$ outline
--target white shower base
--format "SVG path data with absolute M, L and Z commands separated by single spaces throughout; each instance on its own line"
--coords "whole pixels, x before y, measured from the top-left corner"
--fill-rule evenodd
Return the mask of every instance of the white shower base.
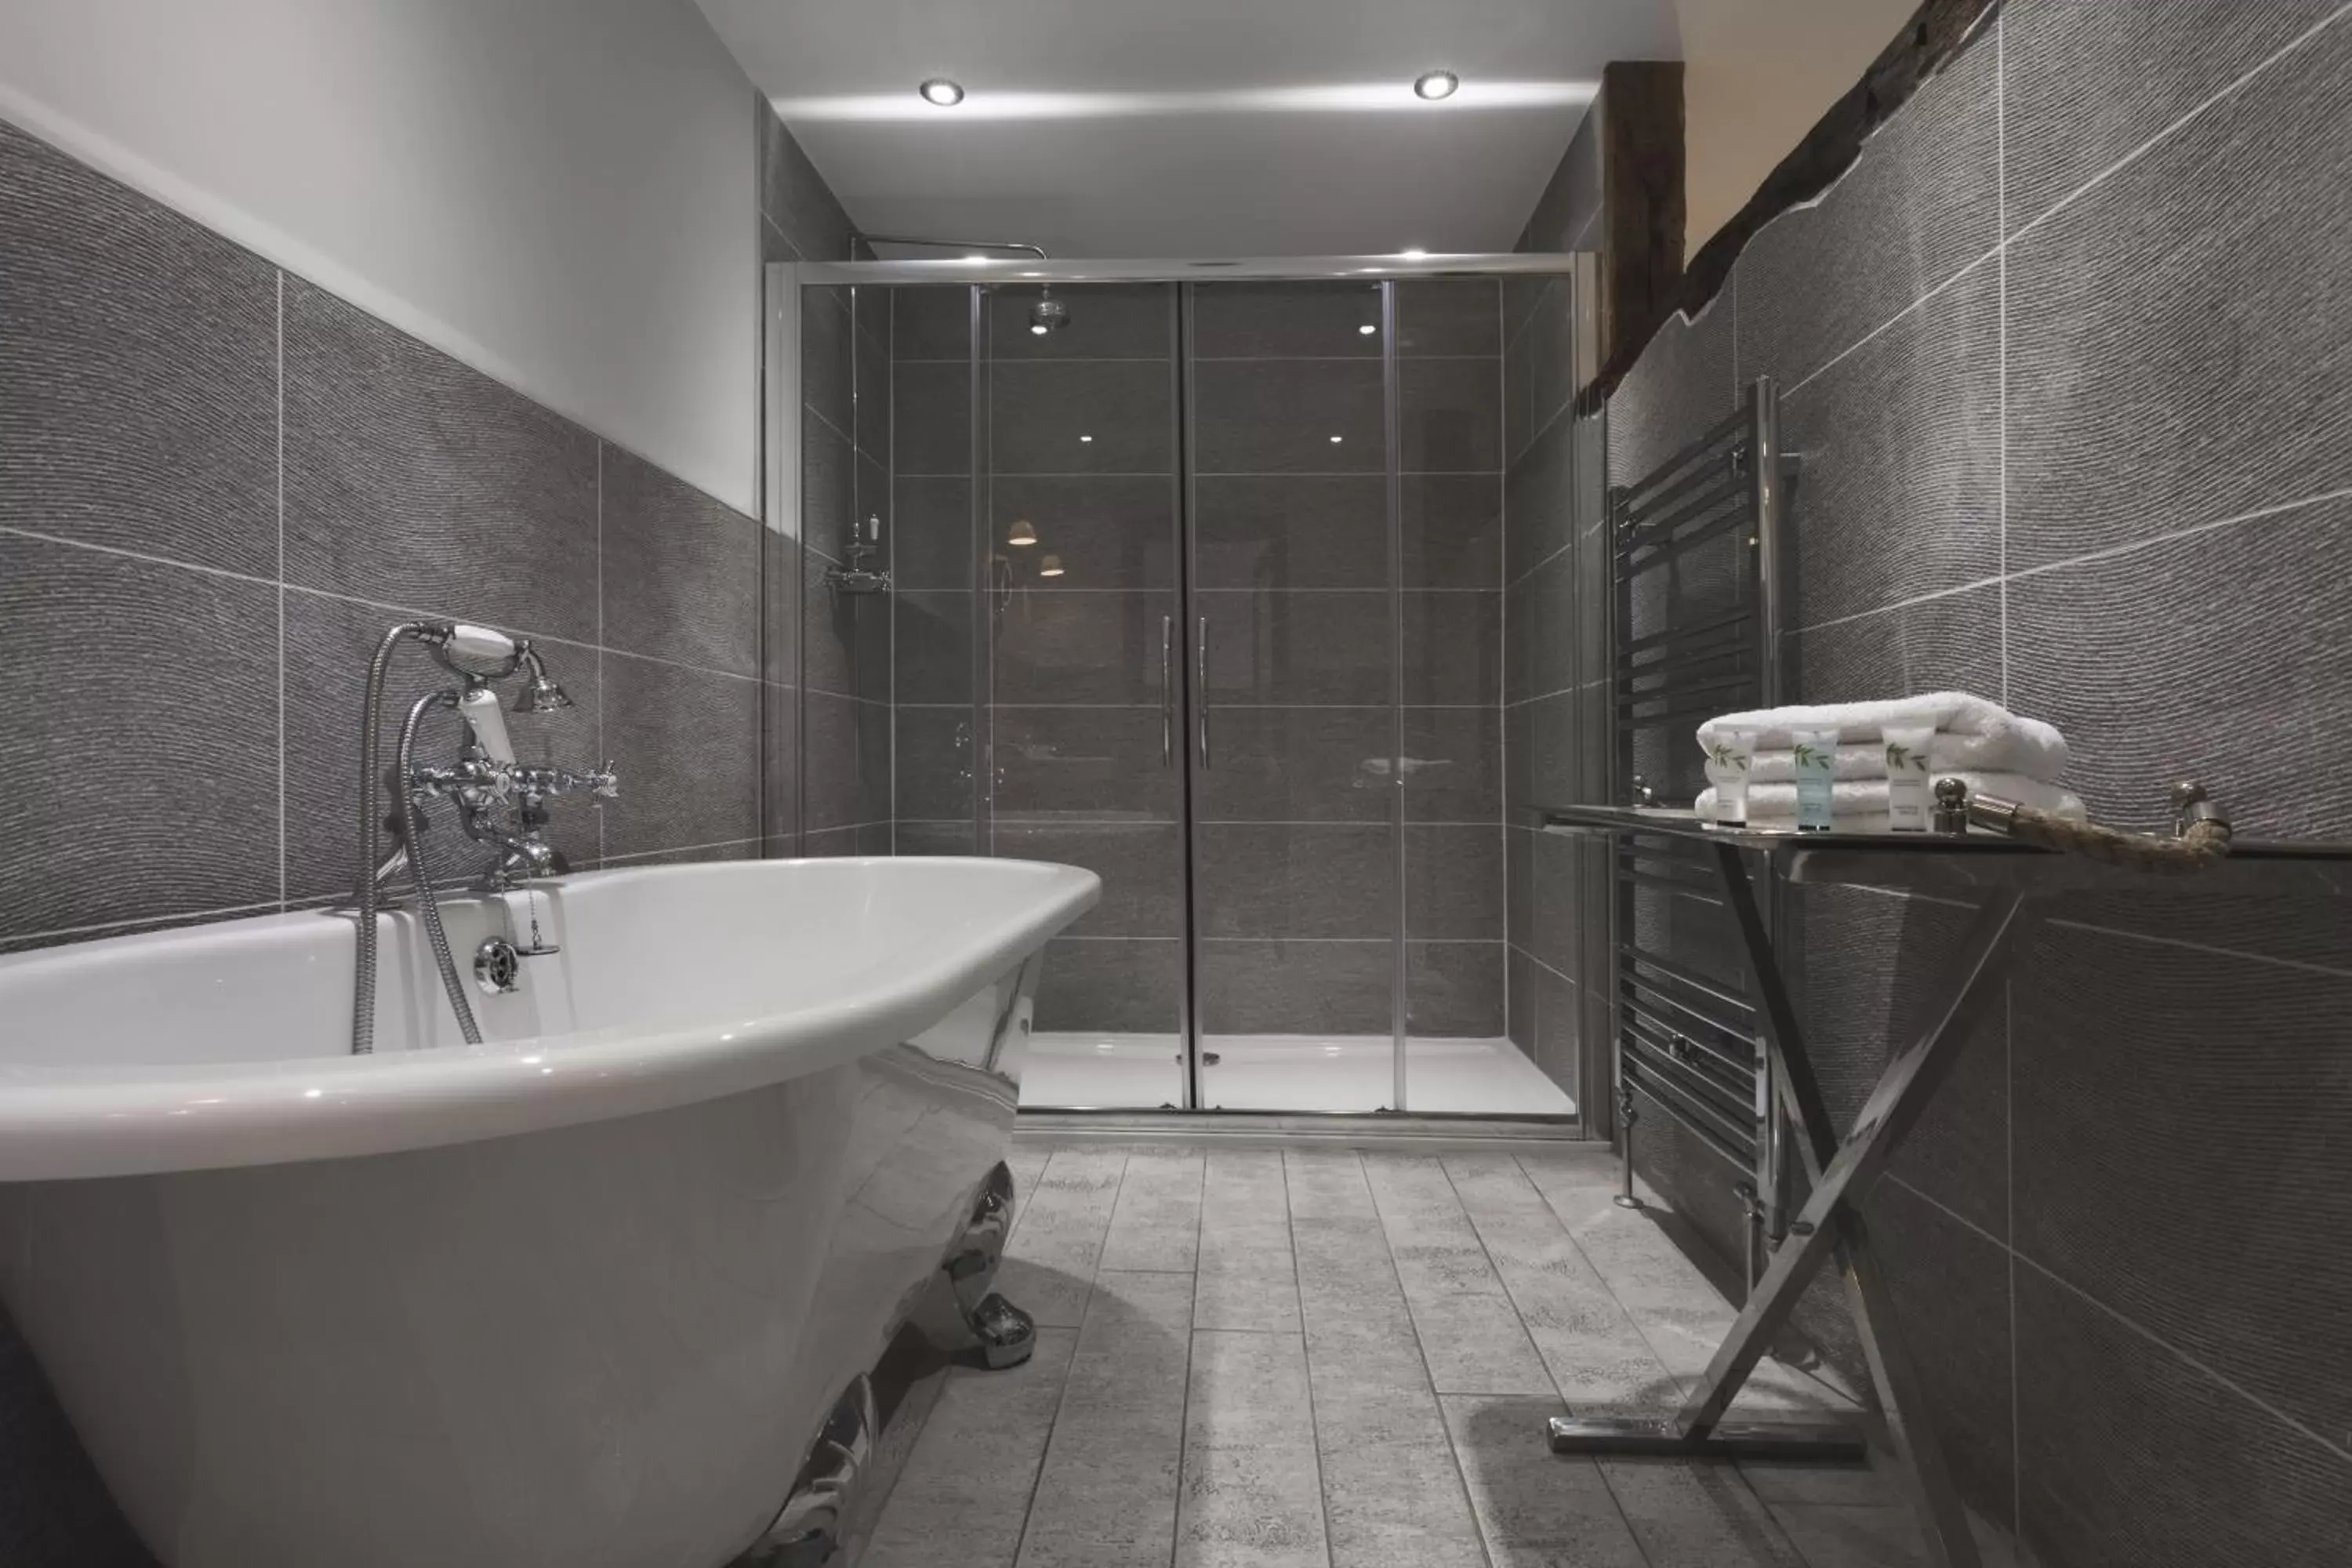
M 1202 1050 L 1219 1059 L 1202 1068 L 1204 1110 L 1366 1112 L 1396 1107 L 1391 1039 L 1385 1036 L 1209 1036 L 1202 1037 Z M 1181 1106 L 1182 1095 L 1181 1040 L 1174 1034 L 1037 1033 L 1019 1049 L 1020 1102 L 1024 1109 L 1153 1110 Z M 1576 1105 L 1507 1038 L 1415 1037 L 1407 1041 L 1407 1111 L 1491 1115 L 1574 1115 Z

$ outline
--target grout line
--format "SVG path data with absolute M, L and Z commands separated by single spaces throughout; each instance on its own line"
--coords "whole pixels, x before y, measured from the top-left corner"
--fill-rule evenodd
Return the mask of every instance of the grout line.
M 1184 1475 L 1190 1454 L 1190 1399 L 1193 1351 L 1199 1332 L 1198 1315 L 1202 1279 L 1202 1241 L 1207 1212 L 1206 1177 L 1210 1160 L 1204 1150 L 1201 1163 L 1202 1185 L 1200 1204 L 1196 1207 L 1193 1279 L 1195 1290 L 1188 1308 L 1185 1344 L 1186 1357 L 1177 1429 L 1178 1463 L 1170 1544 L 1170 1568 L 1175 1568 L 1181 1551 Z M 1131 1162 L 1130 1152 L 1122 1166 L 1121 1186 Z
M 68 538 L 22 527 L 0 525 L 0 536 L 15 537 L 153 564 L 186 570 L 211 576 L 276 589 L 284 585 L 282 582 L 220 567 L 94 542 Z
M 635 851 L 625 855 L 600 857 L 604 866 L 608 867 L 660 856 L 698 853 L 705 850 L 738 847 L 763 842 L 759 837 L 675 847 L 653 850 Z
M 596 448 L 595 506 L 597 649 L 594 659 L 597 684 L 596 745 L 597 766 L 601 767 L 609 755 L 605 749 L 605 716 L 608 706 L 603 644 L 604 639 L 604 442 L 599 438 Z M 601 865 L 605 859 L 606 814 L 600 809 L 594 813 L 598 858 Z
M 2295 1417 L 2281 1410 L 2188 1352 L 2023 1253 L 2015 1252 L 2016 1260 L 2218 1384 L 2275 1419 L 2339 1459 L 2352 1464 L 2352 1449 L 2338 1445 Z
M 2352 499 L 2352 488 L 2345 488 L 2273 503 L 2227 517 L 2189 526 L 2062 560 L 2026 568 L 2011 574 L 2008 580 L 2012 582 L 2116 558 L 2242 523 L 2261 521 L 2309 507 Z
M 276 436 L 277 587 L 278 783 L 278 900 L 282 909 L 288 891 L 286 696 L 287 678 L 286 631 L 286 601 L 285 379 L 284 269 L 275 269 L 276 296 Z
M 1928 303 L 1953 288 L 1987 261 L 1998 259 L 2005 247 L 1998 243 L 1907 304 L 1784 391 L 1784 398 L 1795 397 L 1808 385 Z
M 0 950 L 16 945 L 68 937 L 97 938 L 101 936 L 139 934 L 149 928 L 167 929 L 211 923 L 222 918 L 281 912 L 282 899 L 77 926 L 0 936 Z
M 2083 921 L 2044 916 L 2045 924 L 2209 955 L 2272 965 L 2338 980 L 2352 976 L 2352 967 L 2337 968 L 2304 960 L 2287 958 L 2147 933 Z
M 2009 309 L 2007 267 L 2008 248 L 2004 242 L 1996 263 L 1997 374 L 1996 438 L 1997 468 L 1996 513 L 2000 573 L 2003 579 L 2000 595 L 1999 666 L 2000 685 L 2000 700 L 2005 706 L 2010 700 L 2008 486 L 2008 345 Z M 1994 97 L 1996 136 L 1996 207 L 1997 237 L 2007 237 L 2006 62 L 2005 17 L 1996 14 L 1994 23 Z
M 1284 1213 L 1286 1245 L 1291 1257 L 1294 1297 L 1297 1309 L 1297 1336 L 1301 1350 L 1301 1363 L 1306 1374 L 1307 1415 L 1309 1418 L 1310 1449 L 1317 1464 L 1317 1491 L 1324 1534 L 1324 1559 L 1328 1564 L 1332 1534 L 1329 1496 L 1324 1483 L 1322 1466 L 1322 1431 L 1314 1396 L 1314 1361 L 1307 1331 L 1307 1317 L 1297 1252 L 1297 1223 L 1288 1180 L 1288 1163 L 1286 1148 L 1276 1156 L 1284 1188 Z M 1202 1162 L 1205 1174 L 1206 1158 Z
M 2011 1243 L 2005 1247 L 2008 1326 L 2011 1339 L 2010 1392 L 2011 1402 L 2011 1444 L 2012 1484 L 2011 1530 L 2021 1541 L 2023 1537 L 2021 1429 L 2020 1412 L 2020 1363 L 2016 1279 L 2017 1254 L 2012 1241 L 2016 1236 L 2015 1087 L 2016 1035 L 2014 1026 L 2014 979 L 2003 981 L 2004 1043 L 2004 1152 L 2006 1226 Z

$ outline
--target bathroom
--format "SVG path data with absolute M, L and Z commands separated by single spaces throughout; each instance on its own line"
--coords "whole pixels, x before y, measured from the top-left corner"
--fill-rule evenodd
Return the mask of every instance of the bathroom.
M 2325 743 L 2352 715 L 2351 8 L 2336 0 L 1475 0 L 1463 6 L 992 7 L 689 0 L 5 1 L 0 5 L 0 1536 L 8 1568 L 549 1563 L 960 1564 L 2336 1564 L 2351 1561 L 2352 1092 L 2352 793 Z M 1727 715 L 1948 694 L 1936 741 L 1979 717 L 2040 747 L 1916 839 L 1773 830 L 1775 727 Z M 1692 737 L 1705 721 L 1758 771 L 1736 781 Z

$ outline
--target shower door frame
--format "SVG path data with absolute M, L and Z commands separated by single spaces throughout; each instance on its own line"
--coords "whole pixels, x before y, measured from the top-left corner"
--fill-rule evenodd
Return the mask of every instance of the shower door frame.
M 1402 792 L 1391 788 L 1389 817 L 1398 877 L 1391 971 L 1393 1109 L 1369 1111 L 1291 1110 L 1211 1110 L 1202 1106 L 1197 910 L 1199 837 L 1192 819 L 1201 763 L 1197 732 L 1207 706 L 1193 605 L 1191 554 L 1194 516 L 1192 331 L 1193 284 L 1229 282 L 1353 282 L 1381 285 L 1386 533 L 1394 658 L 1391 687 L 1391 777 L 1403 743 L 1405 670 L 1402 647 L 1402 488 L 1395 283 L 1425 280 L 1577 277 L 1590 283 L 1591 258 L 1589 252 L 1510 252 L 1212 258 L 1041 259 L 1034 258 L 963 258 L 800 263 L 788 270 L 797 286 L 966 286 L 973 290 L 971 366 L 975 447 L 986 380 L 986 301 L 992 286 L 1137 283 L 1171 285 L 1174 326 L 1171 416 L 1178 492 L 1174 521 L 1175 601 L 1181 614 L 1175 706 L 1183 725 L 1179 826 L 1183 832 L 1184 982 L 1180 998 L 1178 1040 L 1182 1058 L 1181 1116 L 1222 1115 L 1370 1121 L 1407 1118 L 1461 1122 L 1508 1121 L 1578 1137 L 1598 1123 L 1586 1081 L 1575 1087 L 1572 1115 L 1420 1111 L 1409 1109 L 1406 843 Z M 975 756 L 975 825 L 992 821 L 992 756 Z M 976 555 L 989 537 L 981 453 L 974 449 L 972 492 Z M 992 648 L 983 653 L 985 583 L 975 581 L 974 658 L 992 658 Z M 1154 1117 L 1167 1111 L 1130 1108 L 1049 1108 L 1056 1114 Z M 992 746 L 992 725 L 981 731 Z

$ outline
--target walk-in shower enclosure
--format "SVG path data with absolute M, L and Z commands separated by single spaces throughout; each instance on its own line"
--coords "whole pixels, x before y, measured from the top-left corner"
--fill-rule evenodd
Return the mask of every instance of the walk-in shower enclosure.
M 887 748 L 895 854 L 978 854 L 1070 862 L 1103 876 L 1103 904 L 1049 950 L 1023 1070 L 1024 1107 L 1577 1117 L 1580 1065 L 1572 1049 L 1531 1054 L 1511 1044 L 1504 784 L 1507 341 L 1536 318 L 1574 321 L 1572 258 L 1519 257 L 1223 263 L 880 262 L 778 268 L 778 286 L 798 293 L 795 355 L 804 385 L 797 397 L 772 378 L 771 452 L 798 445 L 804 661 L 849 659 L 863 702 L 833 742 L 812 715 L 802 768 L 831 766 L 819 747 Z M 861 594 L 827 571 L 869 543 L 890 586 Z

